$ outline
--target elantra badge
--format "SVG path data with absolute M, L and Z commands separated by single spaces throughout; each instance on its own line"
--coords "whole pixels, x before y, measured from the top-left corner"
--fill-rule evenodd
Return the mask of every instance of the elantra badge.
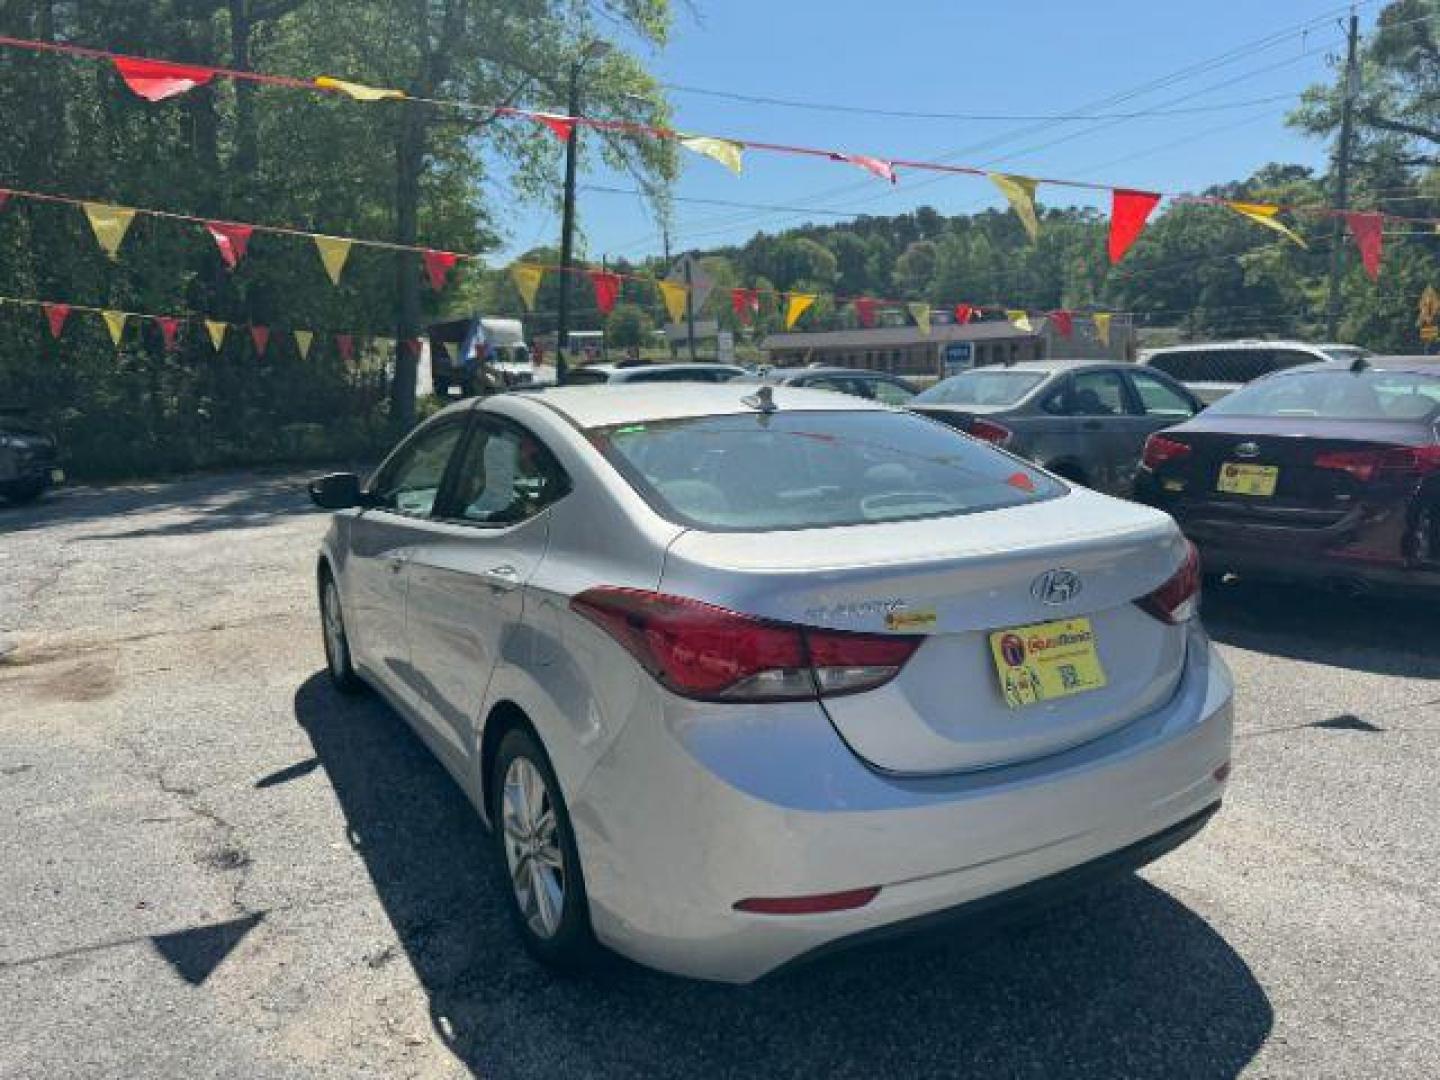
M 1237 445 L 1234 449 L 1235 456 L 1248 459 L 1260 456 L 1260 447 L 1256 443 L 1247 441 Z
M 1035 579 L 1031 587 L 1032 596 L 1045 605 L 1054 606 L 1070 602 L 1078 596 L 1082 588 L 1082 582 L 1079 575 L 1073 570 L 1058 568 L 1047 571 Z

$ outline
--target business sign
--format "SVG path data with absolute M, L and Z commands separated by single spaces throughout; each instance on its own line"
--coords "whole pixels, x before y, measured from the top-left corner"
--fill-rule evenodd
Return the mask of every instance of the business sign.
M 945 345 L 943 357 L 944 373 L 946 377 L 958 374 L 973 367 L 973 359 L 972 344 L 968 342 L 950 342 Z

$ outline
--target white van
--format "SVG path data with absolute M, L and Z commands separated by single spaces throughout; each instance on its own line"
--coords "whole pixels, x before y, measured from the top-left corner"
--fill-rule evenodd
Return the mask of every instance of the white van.
M 1138 363 L 1154 367 L 1181 382 L 1206 405 L 1211 404 L 1252 380 L 1276 371 L 1305 364 L 1336 360 L 1346 362 L 1373 355 L 1370 351 L 1357 346 L 1341 344 L 1315 344 L 1293 341 L 1240 340 L 1231 342 L 1192 344 L 1143 351 L 1138 358 Z

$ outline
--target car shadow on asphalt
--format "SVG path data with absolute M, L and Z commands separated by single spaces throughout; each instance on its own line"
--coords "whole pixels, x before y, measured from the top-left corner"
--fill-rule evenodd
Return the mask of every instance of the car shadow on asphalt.
M 0 534 L 27 532 L 66 524 L 89 523 L 124 525 L 131 514 L 184 513 L 184 519 L 129 529 L 121 528 L 87 535 L 87 539 L 98 540 L 190 535 L 268 526 L 279 518 L 302 513 L 319 513 L 309 499 L 304 480 L 309 474 L 302 470 L 279 473 L 232 473 L 194 477 L 164 483 L 128 485 L 109 488 L 73 488 L 50 493 L 34 504 L 17 506 L 0 503 Z M 314 476 L 328 470 L 316 467 Z
M 1232 584 L 1206 584 L 1201 615 L 1208 631 L 1217 642 L 1254 652 L 1323 665 L 1390 676 L 1440 679 L 1440 651 L 1433 646 L 1439 621 L 1433 599 L 1381 594 L 1352 596 L 1301 584 L 1242 580 Z
M 528 959 L 508 921 L 503 878 L 491 859 L 488 838 L 467 799 L 402 719 L 376 697 L 342 698 L 321 672 L 299 687 L 293 706 L 342 807 L 350 841 L 364 860 L 380 900 L 427 995 L 436 1034 L 474 1074 L 513 1077 L 780 1075 L 826 1076 L 929 1075 L 1233 1077 L 1253 1058 L 1273 1026 L 1271 1005 L 1244 961 L 1204 920 L 1163 891 L 1134 876 L 983 939 L 927 935 L 836 956 L 750 988 L 682 981 L 615 959 L 581 978 L 557 978 Z

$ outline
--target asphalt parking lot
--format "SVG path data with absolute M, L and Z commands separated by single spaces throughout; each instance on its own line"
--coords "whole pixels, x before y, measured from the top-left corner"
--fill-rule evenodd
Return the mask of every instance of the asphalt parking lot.
M 618 963 L 580 980 L 556 980 L 525 959 L 509 930 L 481 831 L 462 795 L 394 713 L 373 699 L 341 700 L 326 684 L 312 593 L 314 547 L 325 526 L 292 476 L 229 475 L 160 485 L 63 492 L 32 508 L 0 508 L 0 1077 L 631 1076 L 1436 1077 L 1440 1061 L 1440 638 L 1434 604 L 1350 600 L 1278 587 L 1234 586 L 1207 597 L 1207 620 L 1239 680 L 1235 776 L 1226 809 L 1198 840 L 1132 878 L 985 939 L 923 938 L 850 954 L 749 989 L 687 983 Z

